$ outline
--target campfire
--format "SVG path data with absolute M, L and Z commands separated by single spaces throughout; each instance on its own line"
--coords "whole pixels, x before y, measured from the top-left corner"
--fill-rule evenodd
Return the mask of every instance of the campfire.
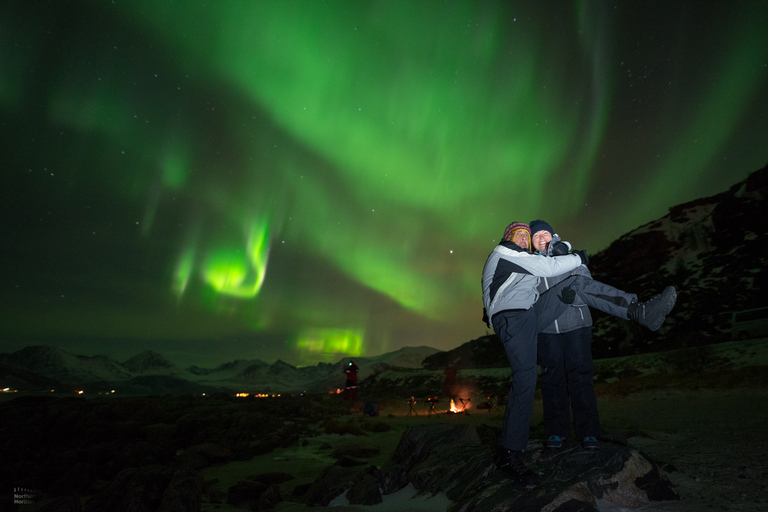
M 416 409 L 417 404 L 422 402 L 426 405 L 427 411 L 426 410 L 427 415 L 438 414 L 443 412 L 442 410 L 437 408 L 437 406 L 440 401 L 439 396 L 434 396 L 419 400 L 412 396 L 406 402 L 409 407 L 408 416 L 414 415 L 419 417 L 419 414 Z M 455 397 L 451 397 L 449 408 L 444 412 L 447 414 L 458 414 L 463 413 L 468 414 L 471 403 L 471 398 Z
M 456 414 L 464 412 L 468 412 L 467 409 L 469 409 L 471 400 L 470 398 L 464 398 L 458 397 L 459 405 L 456 404 L 455 400 L 451 397 L 450 404 L 450 408 L 446 413 L 452 414 Z

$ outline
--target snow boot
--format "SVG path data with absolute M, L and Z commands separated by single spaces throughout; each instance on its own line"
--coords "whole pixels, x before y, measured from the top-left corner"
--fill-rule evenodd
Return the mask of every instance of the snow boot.
M 666 317 L 672 309 L 676 300 L 676 292 L 674 287 L 668 286 L 661 294 L 657 295 L 645 302 L 633 301 L 627 309 L 627 315 L 628 319 L 633 320 L 653 331 L 657 331 L 663 323 Z
M 518 483 L 529 489 L 536 487 L 540 484 L 540 479 L 538 475 L 526 467 L 523 458 L 523 451 L 507 450 L 500 447 L 496 457 L 496 464 L 497 468 L 505 473 Z

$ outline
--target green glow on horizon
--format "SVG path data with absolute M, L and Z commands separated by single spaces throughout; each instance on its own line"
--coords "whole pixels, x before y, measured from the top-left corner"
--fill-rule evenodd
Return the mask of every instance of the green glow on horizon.
M 337 357 L 341 354 L 357 357 L 363 353 L 363 341 L 364 333 L 362 330 L 346 329 L 305 329 L 298 333 L 294 346 L 301 351 L 306 351 L 318 355 L 325 355 Z

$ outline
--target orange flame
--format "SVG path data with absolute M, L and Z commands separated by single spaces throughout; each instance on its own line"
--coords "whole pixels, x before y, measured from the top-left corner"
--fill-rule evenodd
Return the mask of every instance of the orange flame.
M 454 413 L 458 413 L 463 412 L 470 408 L 470 404 L 468 400 L 467 402 L 462 404 L 462 407 L 457 407 L 453 399 L 451 399 L 449 412 Z

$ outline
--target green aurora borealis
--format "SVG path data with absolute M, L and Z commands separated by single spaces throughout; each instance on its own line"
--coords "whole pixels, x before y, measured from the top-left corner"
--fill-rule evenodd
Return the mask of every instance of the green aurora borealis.
M 575 246 L 595 253 L 626 232 L 665 214 L 670 206 L 719 192 L 766 164 L 768 149 L 768 2 L 321 1 L 10 1 L 0 5 L 0 102 L 4 164 L 2 183 L 2 352 L 33 344 L 53 344 L 78 354 L 105 354 L 121 361 L 148 347 L 180 363 L 210 367 L 239 358 L 281 359 L 299 365 L 392 351 L 409 344 L 449 349 L 486 333 L 481 317 L 480 270 L 509 221 L 545 218 Z

